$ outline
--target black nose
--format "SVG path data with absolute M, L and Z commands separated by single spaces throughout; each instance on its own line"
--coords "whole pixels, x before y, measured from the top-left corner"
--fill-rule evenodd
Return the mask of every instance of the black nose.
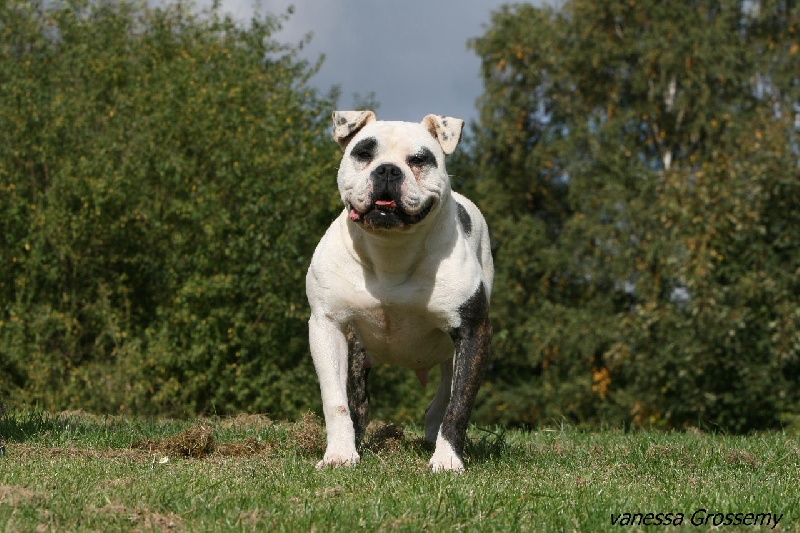
M 402 178 L 403 174 L 402 170 L 396 165 L 389 163 L 385 163 L 380 165 L 372 171 L 373 176 L 389 181 L 393 181 L 398 180 Z

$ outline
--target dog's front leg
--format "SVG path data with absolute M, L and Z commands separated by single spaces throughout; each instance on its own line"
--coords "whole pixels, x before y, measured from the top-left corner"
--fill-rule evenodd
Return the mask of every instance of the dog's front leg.
M 465 444 L 468 421 L 488 362 L 491 339 L 491 327 L 488 315 L 488 299 L 484 285 L 480 284 L 476 293 L 459 308 L 461 324 L 450 332 L 455 346 L 455 353 L 453 361 L 453 374 L 450 399 L 436 439 L 435 451 L 429 463 L 434 472 L 445 471 L 463 472 L 464 466 L 461 458 Z
M 352 466 L 359 462 L 360 457 L 356 449 L 354 429 L 348 406 L 347 389 L 348 357 L 348 348 L 345 333 L 339 325 L 326 317 L 312 314 L 309 324 L 309 334 L 311 353 L 319 380 L 327 435 L 327 447 L 323 459 L 317 464 L 317 468 L 342 465 Z
M 369 407 L 369 396 L 367 388 L 367 376 L 370 369 L 367 355 L 352 326 L 347 329 L 346 337 L 348 345 L 348 369 L 347 390 L 348 402 L 351 418 L 353 422 L 357 449 L 362 445 L 368 423 Z

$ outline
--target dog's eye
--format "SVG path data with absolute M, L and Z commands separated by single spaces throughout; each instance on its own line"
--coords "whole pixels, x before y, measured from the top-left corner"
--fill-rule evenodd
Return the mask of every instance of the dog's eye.
M 411 155 L 407 159 L 408 166 L 417 167 L 430 166 L 437 167 L 435 155 L 427 148 L 423 148 L 419 153 Z
M 371 160 L 373 156 L 372 157 L 372 152 L 371 152 L 367 150 L 361 150 L 357 152 L 355 150 L 352 155 L 357 159 L 363 162 L 367 162 Z
M 351 152 L 351 156 L 362 163 L 366 163 L 370 161 L 374 158 L 377 145 L 377 140 L 373 138 L 368 138 L 360 141 L 356 144 Z

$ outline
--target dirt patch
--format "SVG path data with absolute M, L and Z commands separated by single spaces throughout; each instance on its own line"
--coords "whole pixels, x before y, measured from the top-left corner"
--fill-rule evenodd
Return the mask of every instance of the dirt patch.
M 150 439 L 134 442 L 130 447 L 135 449 L 146 450 L 150 453 L 157 452 L 178 457 L 197 458 L 204 458 L 214 454 L 225 456 L 238 457 L 258 455 L 270 450 L 268 445 L 259 441 L 252 436 L 240 442 L 224 443 L 217 443 L 213 430 L 205 424 L 187 429 L 181 433 L 161 439 Z
M 669 458 L 677 456 L 680 450 L 672 446 L 668 445 L 664 445 L 650 444 L 648 448 L 645 453 L 645 455 L 648 459 L 657 458 Z
M 109 503 L 101 508 L 90 506 L 86 509 L 90 512 L 98 514 L 104 514 L 121 515 L 129 513 L 128 509 L 123 505 L 113 504 Z
M 131 523 L 131 530 L 139 531 L 143 530 L 148 531 L 184 531 L 184 525 L 183 520 L 178 516 L 174 514 L 164 514 L 151 512 L 147 510 L 130 509 L 123 505 L 109 503 L 101 508 L 97 508 L 93 506 L 89 506 L 87 510 L 95 514 L 104 515 L 122 516 Z
M 328 487 L 321 490 L 315 492 L 315 494 L 318 498 L 325 499 L 331 498 L 335 499 L 340 498 L 346 494 L 345 488 L 338 486 L 333 487 Z
M 726 461 L 728 464 L 755 469 L 760 468 L 762 463 L 760 459 L 749 451 L 743 450 L 730 450 L 727 454 Z
M 303 415 L 301 419 L 290 426 L 287 432 L 289 438 L 287 443 L 288 447 L 293 447 L 305 456 L 318 457 L 325 453 L 326 441 L 322 419 L 313 413 L 309 412 Z M 417 442 L 413 439 L 408 439 L 403 429 L 394 424 L 389 424 L 379 421 L 374 421 L 369 424 L 366 432 L 363 449 L 376 454 L 389 453 L 396 453 L 408 449 L 417 447 Z
M 135 484 L 137 480 L 133 478 L 115 478 L 117 479 L 112 479 L 105 482 L 105 485 L 109 487 L 129 487 Z
M 142 454 L 140 451 L 127 449 L 111 449 L 101 450 L 69 447 L 59 448 L 54 447 L 46 450 L 53 457 L 80 458 L 111 459 L 119 459 L 135 461 L 142 459 Z M 14 450 L 15 452 L 19 451 L 20 456 L 30 455 L 33 456 L 41 456 L 43 452 L 42 448 L 34 446 L 15 445 Z
M 8 504 L 13 506 L 26 501 L 45 499 L 44 495 L 31 491 L 23 486 L 0 486 L 0 503 Z
M 104 459 L 117 459 L 135 461 L 140 460 L 147 455 L 140 450 L 126 449 L 109 449 L 103 450 L 69 447 L 52 447 L 48 448 L 36 445 L 12 443 L 7 446 L 7 460 L 12 456 L 15 458 L 41 458 L 47 456 L 53 458 L 81 458 Z
M 257 509 L 240 511 L 234 526 L 239 529 L 257 531 L 267 531 L 277 529 L 277 524 L 266 524 L 265 522 L 270 519 L 271 515 L 270 512 Z
M 224 456 L 231 457 L 244 457 L 258 455 L 266 452 L 270 449 L 267 444 L 260 442 L 255 437 L 249 437 L 243 441 L 221 444 L 216 444 L 214 453 Z

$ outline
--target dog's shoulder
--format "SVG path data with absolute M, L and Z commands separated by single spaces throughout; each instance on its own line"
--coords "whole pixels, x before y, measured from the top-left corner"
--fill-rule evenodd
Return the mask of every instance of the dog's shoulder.
M 452 197 L 456 204 L 457 214 L 457 220 L 470 247 L 481 266 L 486 284 L 487 295 L 491 293 L 494 271 L 488 224 L 477 206 L 468 198 L 453 190 Z
M 318 244 L 312 256 L 306 277 L 306 289 L 307 295 L 312 303 L 319 300 L 324 292 L 328 292 L 347 280 L 352 281 L 360 275 L 361 270 L 351 251 L 353 249 L 351 236 L 347 230 L 347 213 L 343 210 L 328 228 Z

